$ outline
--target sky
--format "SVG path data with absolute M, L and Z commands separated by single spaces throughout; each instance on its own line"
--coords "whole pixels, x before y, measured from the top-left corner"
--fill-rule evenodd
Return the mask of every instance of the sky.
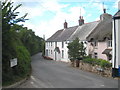
M 118 10 L 118 4 L 117 6 L 119 0 L 18 0 L 10 0 L 15 3 L 14 4 L 15 6 L 19 4 L 22 4 L 22 6 L 16 10 L 20 12 L 20 15 L 18 16 L 22 16 L 26 13 L 28 13 L 28 16 L 25 18 L 30 19 L 23 23 L 18 23 L 20 24 L 24 24 L 24 27 L 28 27 L 28 29 L 32 29 L 35 33 L 37 36 L 41 37 L 45 36 L 45 39 L 47 39 L 56 32 L 56 31 L 64 28 L 63 24 L 65 21 L 66 20 L 68 24 L 68 27 L 70 27 L 78 25 L 79 15 L 83 16 L 85 23 L 87 23 L 99 20 L 100 19 L 100 15 L 103 14 L 103 7 L 106 8 L 106 12 L 112 15 L 114 15 Z M 104 1 L 104 6 L 103 4 Z

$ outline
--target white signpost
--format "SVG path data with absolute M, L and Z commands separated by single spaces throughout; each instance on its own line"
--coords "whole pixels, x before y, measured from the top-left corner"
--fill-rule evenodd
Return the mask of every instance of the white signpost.
M 13 58 L 15 59 L 11 59 L 10 62 L 10 67 L 13 67 L 17 65 L 17 58 Z

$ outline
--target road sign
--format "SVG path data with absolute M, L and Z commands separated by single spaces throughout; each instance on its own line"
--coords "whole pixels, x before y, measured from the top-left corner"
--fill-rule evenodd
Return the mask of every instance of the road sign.
M 11 59 L 10 62 L 10 67 L 13 67 L 17 65 L 17 58 L 13 58 L 15 59 Z

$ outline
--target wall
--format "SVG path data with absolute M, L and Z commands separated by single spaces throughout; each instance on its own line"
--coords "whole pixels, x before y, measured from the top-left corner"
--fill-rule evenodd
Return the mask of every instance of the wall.
M 97 49 L 98 53 L 98 58 L 100 58 L 106 60 L 107 60 L 107 58 L 106 54 L 102 54 L 102 53 L 106 48 L 107 50 L 107 42 L 105 41 L 103 42 L 98 42 L 98 51 Z
M 95 66 L 90 65 L 92 64 L 85 63 L 81 61 L 80 60 L 79 67 L 78 68 L 82 70 L 83 70 L 95 73 L 106 77 L 112 77 L 112 68 L 106 68 L 102 70 L 104 71 L 101 71 L 97 70 L 101 68 L 101 67 L 97 65 Z M 73 66 L 76 67 L 75 62 Z
M 98 54 L 98 58 L 101 59 L 107 60 L 107 58 L 106 54 L 102 54 L 102 53 L 107 47 L 107 42 L 105 41 L 103 42 L 98 42 L 98 46 L 94 46 L 93 44 L 93 47 L 90 43 L 92 42 L 88 42 L 87 46 L 88 50 L 88 53 L 93 55 L 92 56 L 94 59 L 94 53 L 96 52 Z
M 55 58 L 54 54 L 55 56 L 54 52 L 55 46 L 55 42 L 52 42 L 52 46 L 51 47 L 51 42 L 46 42 L 45 44 L 45 53 L 47 57 L 47 54 L 49 58 L 50 57 L 54 59 Z M 47 49 L 48 51 L 47 53 L 46 51 Z M 51 52 L 52 49 L 52 54 Z
M 64 61 L 64 62 L 70 62 L 69 58 L 68 58 L 68 49 L 67 46 L 69 45 L 66 42 L 64 42 L 64 47 L 62 48 L 62 42 L 57 42 L 57 47 L 59 47 L 60 50 L 60 53 L 59 53 L 55 51 L 54 50 L 56 46 L 55 46 L 55 42 L 52 42 L 52 46 L 51 46 L 51 42 L 46 42 L 45 46 L 46 50 L 48 50 L 48 57 L 50 57 L 53 58 L 54 60 L 56 60 L 56 61 Z M 62 50 L 64 50 L 64 58 L 62 58 Z M 51 54 L 51 50 L 52 50 L 52 54 Z M 56 57 L 55 57 L 55 53 L 56 53 Z M 46 52 L 47 53 L 47 52 Z M 46 54 L 47 55 L 47 54 Z
M 61 61 L 64 61 L 64 62 L 70 62 L 69 58 L 68 58 L 68 48 L 67 47 L 68 46 L 68 43 L 64 42 L 64 47 L 63 48 L 61 48 L 61 52 L 62 52 L 62 50 L 64 50 L 64 58 L 61 58 Z M 62 43 L 61 44 L 62 44 Z M 61 54 L 62 55 L 62 54 Z M 61 57 L 62 57 L 62 56 Z

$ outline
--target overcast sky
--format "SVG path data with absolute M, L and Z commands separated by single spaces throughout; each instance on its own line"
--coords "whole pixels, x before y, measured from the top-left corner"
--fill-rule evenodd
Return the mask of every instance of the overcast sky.
M 47 38 L 48 38 L 58 30 L 63 29 L 63 24 L 65 20 L 68 22 L 68 27 L 70 27 L 78 25 L 78 21 L 80 14 L 84 17 L 85 23 L 92 22 L 98 20 L 99 20 L 100 15 L 103 13 L 103 3 L 104 1 L 104 6 L 107 10 L 107 13 L 114 15 L 117 11 L 118 10 L 117 7 L 118 7 L 117 4 L 119 0 L 18 0 L 10 0 L 16 3 L 14 5 L 22 3 L 22 5 L 18 10 L 21 14 L 19 15 L 25 15 L 23 14 L 28 13 L 27 19 L 28 18 L 29 20 L 24 23 L 24 26 L 30 28 L 28 29 L 32 29 L 35 33 L 37 35 L 41 37 L 43 37 L 44 34 L 47 40 Z

